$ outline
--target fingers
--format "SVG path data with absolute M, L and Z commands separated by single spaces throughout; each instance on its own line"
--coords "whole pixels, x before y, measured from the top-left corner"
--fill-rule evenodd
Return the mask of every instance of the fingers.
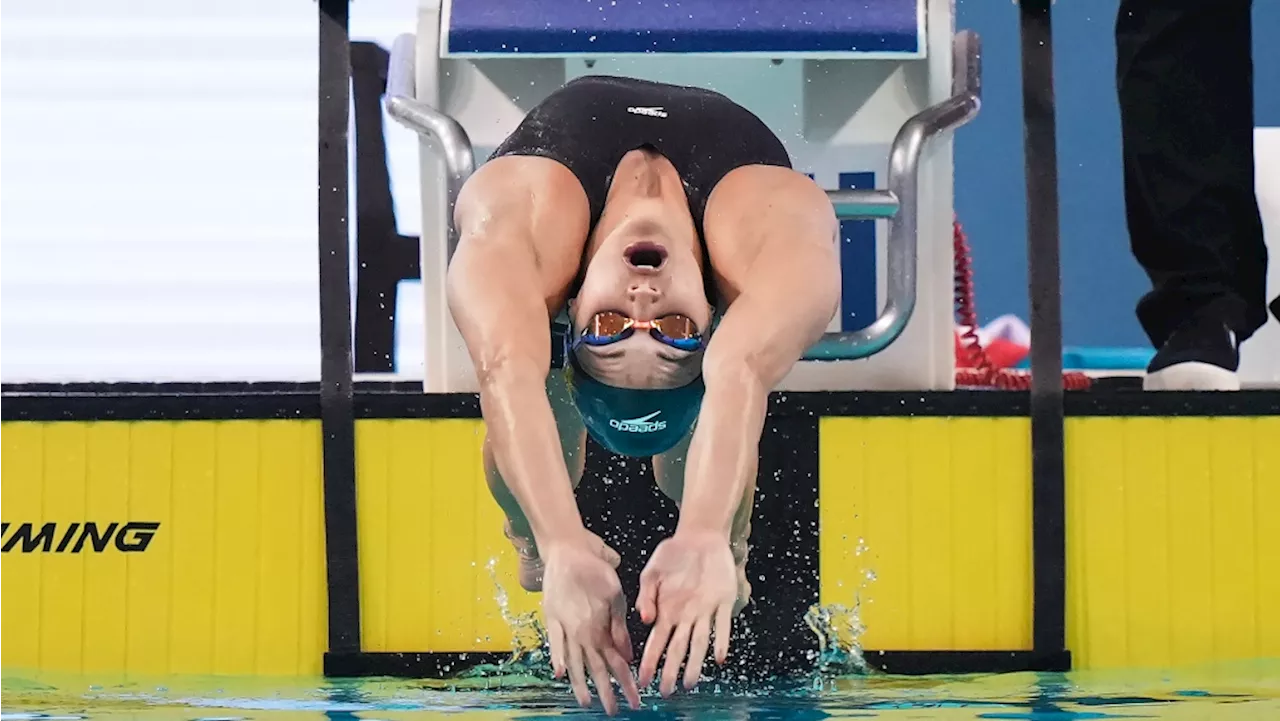
M 671 624 L 661 620 L 651 631 L 646 641 L 641 663 L 639 682 L 641 686 L 647 686 L 652 683 L 656 674 L 659 661 L 672 631 Z
M 658 574 L 647 568 L 641 573 L 639 593 L 636 606 L 640 613 L 642 621 L 647 624 L 653 624 L 657 616 Z
M 615 605 L 613 614 L 610 624 L 610 634 L 614 648 L 629 665 L 634 659 L 634 653 L 629 631 L 626 624 L 625 601 L 619 597 L 619 601 Z
M 575 698 L 581 707 L 589 708 L 591 704 L 591 695 L 587 685 L 584 663 L 599 696 L 604 710 L 610 716 L 617 714 L 618 705 L 613 683 L 614 678 L 622 690 L 624 698 L 633 710 L 640 709 L 640 697 L 638 687 L 627 660 L 610 645 L 610 639 L 602 634 L 595 638 L 596 643 L 584 646 L 570 640 L 568 644 L 568 673 Z
M 729 603 L 720 606 L 716 613 L 715 642 L 715 656 L 717 664 L 722 665 L 726 662 L 728 653 L 732 620 L 733 604 Z
M 629 665 L 629 661 L 615 651 L 606 650 L 605 657 L 610 669 L 622 690 L 625 699 L 633 710 L 638 710 L 640 706 L 639 691 L 636 681 Z
M 621 561 L 620 555 L 606 543 L 602 539 L 601 546 L 600 556 L 616 570 L 619 566 Z
M 669 696 L 675 692 L 681 665 L 685 659 L 689 644 L 692 627 L 691 623 L 687 622 L 681 624 L 676 630 L 672 637 L 666 653 L 666 659 L 659 688 L 660 692 L 664 697 Z
M 701 617 L 694 626 L 689 648 L 689 655 L 683 678 L 683 685 L 686 690 L 692 690 L 700 678 L 702 669 L 705 661 L 710 640 L 710 631 L 711 623 L 709 618 Z
M 566 671 L 565 656 L 564 650 L 566 641 L 563 627 L 557 622 L 553 620 L 548 620 L 547 625 L 548 637 L 552 667 L 554 677 L 558 679 L 563 677 Z
M 586 653 L 588 668 L 606 714 L 613 716 L 617 711 L 617 703 L 608 669 L 599 650 L 595 648 L 587 648 Z
M 597 547 L 593 550 L 596 556 L 607 562 L 616 570 L 621 562 L 621 557 L 602 537 L 594 533 L 590 533 L 597 543 Z
M 550 619 L 547 624 L 553 670 L 557 679 L 567 674 L 577 703 L 584 708 L 591 707 L 591 693 L 587 684 L 588 672 L 604 709 L 610 717 L 618 712 L 617 696 L 613 687 L 613 679 L 617 681 L 627 702 L 632 709 L 640 709 L 639 689 L 630 667 L 632 649 L 625 625 L 625 600 L 620 597 L 612 604 L 614 612 L 609 619 L 599 618 L 603 623 L 590 624 L 594 630 L 581 634 L 566 634 L 563 624 Z
M 584 661 L 581 647 L 577 643 L 570 640 L 568 648 L 568 669 L 573 693 L 579 705 L 583 708 L 589 708 L 591 698 L 587 686 L 584 671 Z
M 634 658 L 633 648 L 626 622 L 626 599 L 620 592 L 612 604 L 609 634 L 614 648 L 606 649 L 605 658 L 628 703 L 633 710 L 640 708 L 639 693 L 635 677 L 630 665 Z

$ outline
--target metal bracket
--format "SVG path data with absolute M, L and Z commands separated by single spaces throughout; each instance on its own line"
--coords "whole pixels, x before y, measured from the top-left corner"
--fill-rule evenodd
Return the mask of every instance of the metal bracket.
M 917 292 L 918 228 L 919 223 L 918 172 L 922 150 L 928 141 L 945 131 L 954 129 L 970 121 L 979 111 L 981 94 L 980 41 L 976 32 L 965 30 L 953 37 L 953 96 L 912 116 L 900 129 L 891 146 L 887 190 L 857 191 L 827 191 L 841 220 L 887 218 L 889 222 L 886 270 L 886 303 L 874 322 L 859 331 L 828 333 L 802 356 L 806 360 L 851 360 L 865 358 L 880 352 L 901 336 L 914 310 Z
M 449 214 L 447 259 L 451 259 L 459 241 L 459 237 L 451 215 L 464 182 L 474 171 L 474 151 L 468 135 L 463 127 L 454 118 L 416 99 L 415 54 L 416 37 L 412 34 L 401 34 L 394 42 L 388 63 L 387 87 L 385 103 L 389 114 L 401 124 L 434 141 L 440 148 L 446 169 L 446 188 Z

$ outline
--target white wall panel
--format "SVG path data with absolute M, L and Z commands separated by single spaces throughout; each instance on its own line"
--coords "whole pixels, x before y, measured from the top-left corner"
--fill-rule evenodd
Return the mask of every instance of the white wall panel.
M 316 226 L 316 7 L 313 0 L 133 0 L 124 4 L 85 0 L 6 0 L 0 25 L 0 181 L 0 374 L 5 382 L 103 380 L 316 380 L 319 374 Z M 362 0 L 352 3 L 352 35 L 389 44 L 397 33 L 413 30 L 414 0 Z M 388 128 L 388 147 L 400 216 L 417 222 L 416 143 Z

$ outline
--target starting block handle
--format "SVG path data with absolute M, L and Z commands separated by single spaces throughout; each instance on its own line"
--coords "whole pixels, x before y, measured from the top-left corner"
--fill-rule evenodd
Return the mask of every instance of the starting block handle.
M 452 215 L 461 188 L 474 169 L 474 153 L 472 143 L 464 128 L 452 117 L 417 99 L 415 66 L 416 58 L 416 37 L 412 34 L 402 34 L 395 40 L 388 62 L 386 105 L 389 115 L 403 125 L 432 140 L 439 146 L 446 169 L 447 206 L 449 215 L 446 258 L 450 261 L 460 240 Z
M 889 161 L 888 190 L 854 191 L 827 191 L 840 220 L 888 218 L 889 222 L 886 271 L 887 287 L 885 307 L 874 322 L 859 331 L 828 333 L 805 353 L 804 359 L 829 361 L 867 358 L 883 350 L 901 335 L 912 315 L 916 301 L 919 215 L 918 186 L 918 167 L 923 148 L 933 137 L 969 122 L 978 112 L 981 98 L 980 39 L 974 31 L 967 30 L 957 33 L 953 40 L 954 65 L 951 97 L 916 114 L 903 125 L 892 143 Z

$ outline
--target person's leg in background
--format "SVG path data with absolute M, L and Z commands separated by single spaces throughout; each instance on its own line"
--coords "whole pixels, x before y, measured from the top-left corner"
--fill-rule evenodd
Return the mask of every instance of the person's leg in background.
M 1227 390 L 1237 389 L 1238 346 L 1266 322 L 1265 286 L 1267 255 L 1254 188 L 1251 0 L 1121 0 L 1116 24 L 1117 82 L 1121 121 L 1127 218 L 1133 252 L 1154 285 L 1138 304 L 1137 315 L 1157 352 L 1148 369 L 1145 388 Z

